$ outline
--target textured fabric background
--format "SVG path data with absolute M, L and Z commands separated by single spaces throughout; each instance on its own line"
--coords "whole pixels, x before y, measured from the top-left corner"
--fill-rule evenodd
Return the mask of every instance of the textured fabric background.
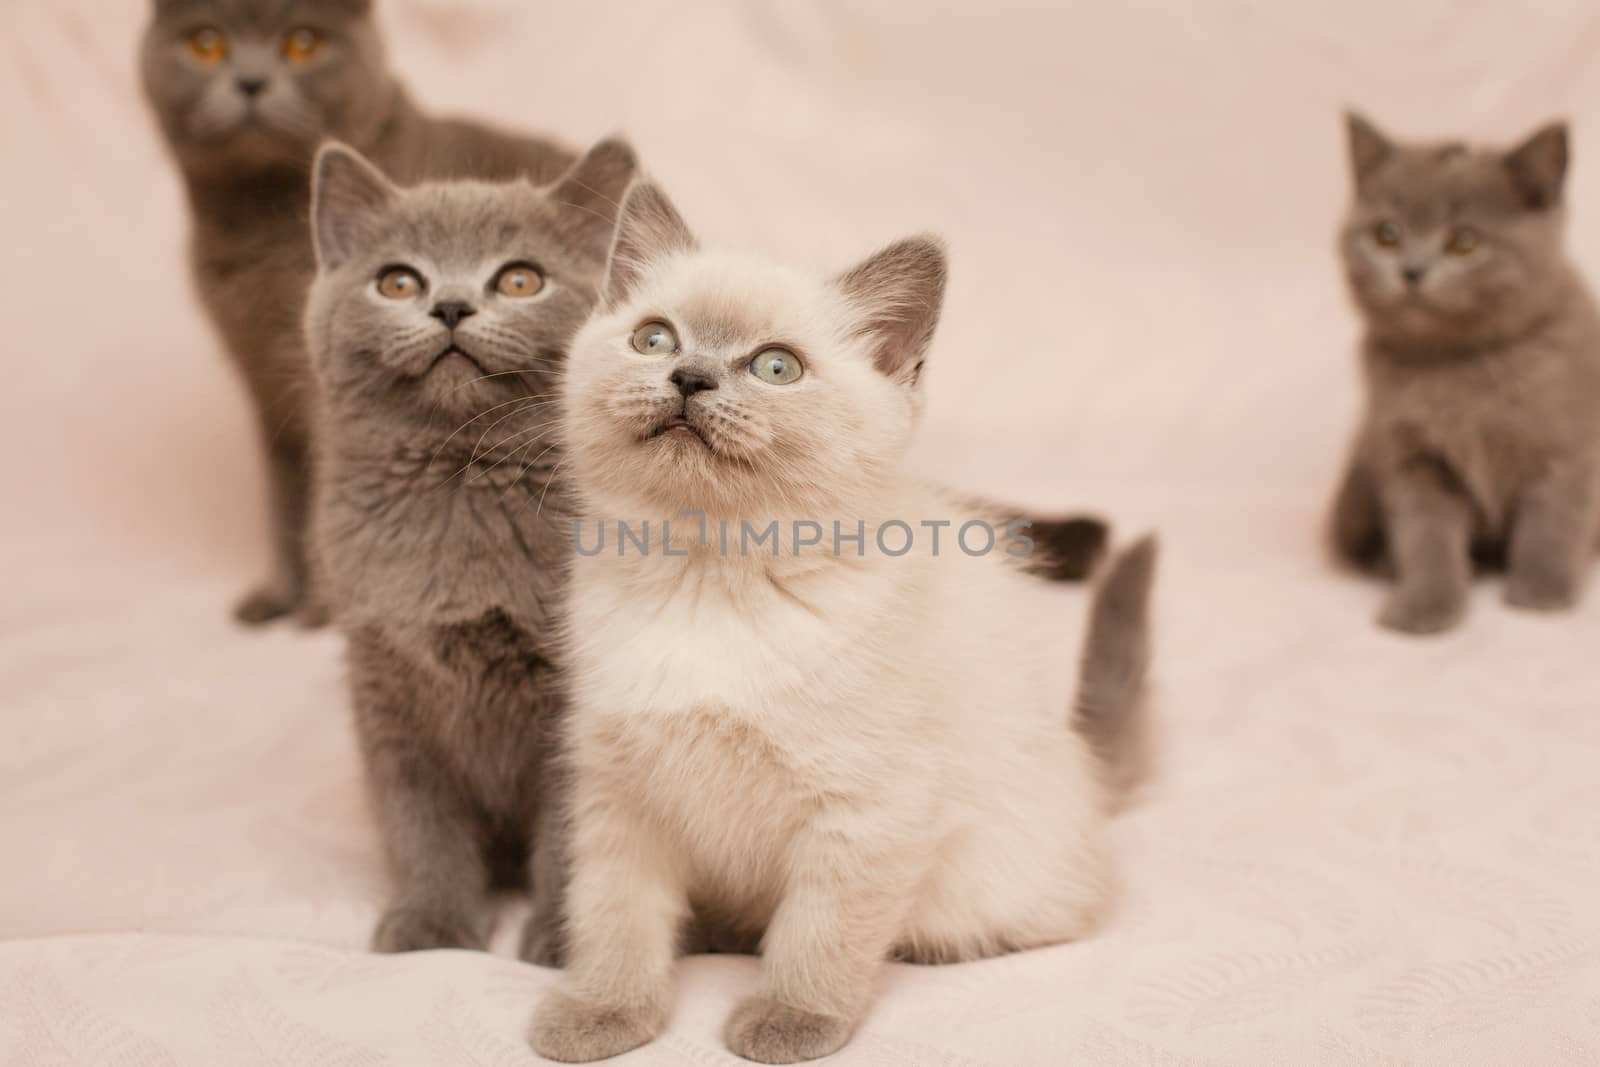
M 1487 585 L 1460 633 L 1417 644 L 1375 630 L 1376 589 L 1326 570 L 1315 527 L 1357 406 L 1348 313 L 1331 252 L 1346 189 L 1339 107 L 1357 103 L 1397 133 L 1513 137 L 1557 112 L 1577 119 L 1574 236 L 1580 258 L 1600 267 L 1600 9 L 1582 0 L 1383 0 L 936 4 L 915 0 L 602 4 L 596 0 L 380 0 L 401 69 L 424 101 L 586 140 L 625 130 L 706 237 L 835 268 L 902 232 L 933 228 L 950 238 L 956 272 L 934 362 L 923 465 L 962 485 L 1002 490 L 1034 505 L 1104 507 L 1126 533 L 1159 524 L 1168 550 L 1160 589 L 1162 777 L 1117 829 L 1126 891 L 1105 932 L 1081 944 L 954 968 L 891 968 L 869 1022 L 838 1064 L 956 1067 L 1073 1064 L 1595 1064 L 1600 1056 L 1600 594 L 1577 616 L 1546 620 L 1507 612 Z M 138 98 L 131 65 L 142 0 L 7 0 L 0 21 L 0 321 L 6 343 L 0 429 L 0 1065 L 530 1064 L 522 1030 L 549 975 L 501 955 L 443 953 L 381 959 L 361 952 L 383 890 L 374 834 L 358 788 L 335 636 L 282 629 L 246 636 L 225 622 L 228 603 L 264 566 L 257 469 L 243 400 L 186 288 L 178 189 Z M 619 1064 L 733 1064 L 717 1038 L 721 1019 L 756 972 L 750 959 L 689 960 L 670 1035 Z M 1068 673 L 1084 600 L 1068 591 L 1051 599 Z

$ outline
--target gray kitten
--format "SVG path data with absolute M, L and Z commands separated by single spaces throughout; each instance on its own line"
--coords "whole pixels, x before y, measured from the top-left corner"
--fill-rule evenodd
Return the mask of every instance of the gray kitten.
M 561 836 L 553 831 L 558 788 L 547 757 L 564 702 L 557 629 L 571 535 L 571 508 L 553 477 L 561 463 L 553 435 L 555 384 L 568 343 L 594 303 L 617 207 L 636 168 L 634 153 L 619 141 L 601 142 L 550 188 L 459 181 L 400 188 L 348 147 L 329 146 L 316 161 L 313 221 L 318 269 L 305 321 L 320 401 L 316 541 L 336 619 L 347 634 L 356 726 L 394 884 L 393 897 L 373 939 L 378 951 L 484 946 L 487 894 L 492 887 L 530 882 L 535 902 L 522 953 L 533 962 L 554 963 L 562 881 Z
M 315 269 L 307 225 L 310 161 L 324 138 L 337 138 L 359 148 L 401 181 L 463 177 L 551 181 L 572 163 L 572 154 L 546 141 L 513 137 L 470 123 L 433 119 L 418 112 L 390 74 L 368 0 L 156 0 L 141 54 L 144 88 L 183 177 L 192 214 L 191 265 L 204 305 L 250 390 L 268 463 L 275 562 L 271 579 L 237 605 L 237 617 L 253 624 L 298 611 L 305 622 L 319 622 L 322 611 L 311 595 L 305 540 L 310 488 L 311 425 L 306 408 L 306 361 L 300 325 L 305 295 Z
M 1538 610 L 1564 609 L 1578 601 L 1600 524 L 1600 321 L 1586 286 L 1564 253 L 1563 185 L 1569 158 L 1566 126 L 1550 124 L 1510 151 L 1477 150 L 1458 143 L 1399 145 L 1353 114 L 1348 121 L 1356 199 L 1342 233 L 1341 249 L 1352 293 L 1367 322 L 1362 351 L 1368 406 L 1332 515 L 1334 549 L 1347 560 L 1392 567 L 1396 583 L 1379 616 L 1384 627 L 1415 634 L 1444 631 L 1460 620 L 1468 599 L 1473 558 L 1503 560 L 1508 570 L 1505 598 L 1515 606 Z

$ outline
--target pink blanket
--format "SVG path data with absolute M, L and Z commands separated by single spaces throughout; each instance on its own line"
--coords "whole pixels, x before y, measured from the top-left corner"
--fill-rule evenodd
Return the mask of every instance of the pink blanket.
M 1104 507 L 1127 533 L 1159 525 L 1168 549 L 1159 593 L 1161 777 L 1117 829 L 1126 888 L 1104 931 L 1083 943 L 965 966 L 889 969 L 881 1001 L 839 1065 L 1600 1063 L 1600 595 L 1577 615 L 1549 620 L 1508 612 L 1486 584 L 1464 629 L 1434 642 L 1402 641 L 1372 627 L 1378 591 L 1323 566 L 1315 527 L 1359 400 L 1331 234 L 1347 193 L 1339 107 L 1357 103 L 1398 133 L 1512 137 L 1557 112 L 1576 118 L 1573 241 L 1580 259 L 1600 268 L 1600 8 L 1575 0 L 1526 7 L 1448 0 L 932 4 L 916 0 L 718 0 L 676 5 L 565 0 L 379 0 L 401 66 L 421 99 L 586 141 L 623 130 L 707 237 L 831 268 L 919 228 L 948 236 L 956 270 L 935 355 L 922 465 L 946 479 L 1044 507 Z M 144 0 L 9 0 L 0 23 L 0 324 L 7 338 L 0 429 L 0 1064 L 164 1065 L 531 1064 L 523 1030 L 550 975 L 499 953 L 376 958 L 361 951 L 383 891 L 375 837 L 359 788 L 334 635 L 243 634 L 225 621 L 228 603 L 264 566 L 258 479 L 245 404 L 187 290 L 178 189 L 138 98 L 131 57 Z M 670 1035 L 619 1064 L 731 1064 L 717 1030 L 756 962 L 707 957 L 686 962 Z M 1083 596 L 1049 596 L 1070 673 Z

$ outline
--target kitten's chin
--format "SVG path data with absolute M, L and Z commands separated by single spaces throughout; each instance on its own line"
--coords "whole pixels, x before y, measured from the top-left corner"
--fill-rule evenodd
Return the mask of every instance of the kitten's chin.
M 244 114 L 223 126 L 190 130 L 186 149 L 192 162 L 203 167 L 222 170 L 261 169 L 289 165 L 303 165 L 312 158 L 323 137 L 322 131 L 311 126 L 288 128 L 258 114 Z
M 195 143 L 187 151 L 187 169 L 193 172 L 237 175 L 241 172 L 263 171 L 287 167 L 302 167 L 308 164 L 315 151 L 316 143 L 264 135 L 253 132 Z
M 656 441 L 669 446 L 681 446 L 692 449 L 702 449 L 714 455 L 715 450 L 711 442 L 700 428 L 682 416 L 675 416 L 655 429 L 648 435 L 643 443 L 647 446 Z
M 1368 323 L 1375 334 L 1399 343 L 1414 346 L 1469 343 L 1484 334 L 1486 325 L 1493 319 L 1477 307 L 1453 308 L 1440 302 L 1414 298 L 1410 298 L 1378 308 L 1367 307 Z
M 722 458 L 694 431 L 686 427 L 672 427 L 650 433 L 602 457 L 591 468 L 594 482 L 609 499 L 624 501 L 647 512 L 675 514 L 686 509 L 718 513 L 727 509 L 731 501 L 738 498 L 742 482 L 736 465 Z

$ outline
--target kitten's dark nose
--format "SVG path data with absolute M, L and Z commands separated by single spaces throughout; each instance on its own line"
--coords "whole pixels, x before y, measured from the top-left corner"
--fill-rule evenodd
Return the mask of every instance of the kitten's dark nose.
M 1418 266 L 1407 266 L 1402 269 L 1402 275 L 1406 283 L 1413 287 L 1417 286 L 1422 280 L 1426 272 L 1426 268 Z
M 268 79 L 252 77 L 239 77 L 236 81 L 236 86 L 243 95 L 252 99 L 258 96 L 268 85 Z
M 435 305 L 430 312 L 431 316 L 438 319 L 451 329 L 455 329 L 459 322 L 464 319 L 476 314 L 476 310 L 467 303 L 458 301 L 444 301 Z
M 698 392 L 718 389 L 715 379 L 701 371 L 679 368 L 670 373 L 669 380 L 686 399 Z

